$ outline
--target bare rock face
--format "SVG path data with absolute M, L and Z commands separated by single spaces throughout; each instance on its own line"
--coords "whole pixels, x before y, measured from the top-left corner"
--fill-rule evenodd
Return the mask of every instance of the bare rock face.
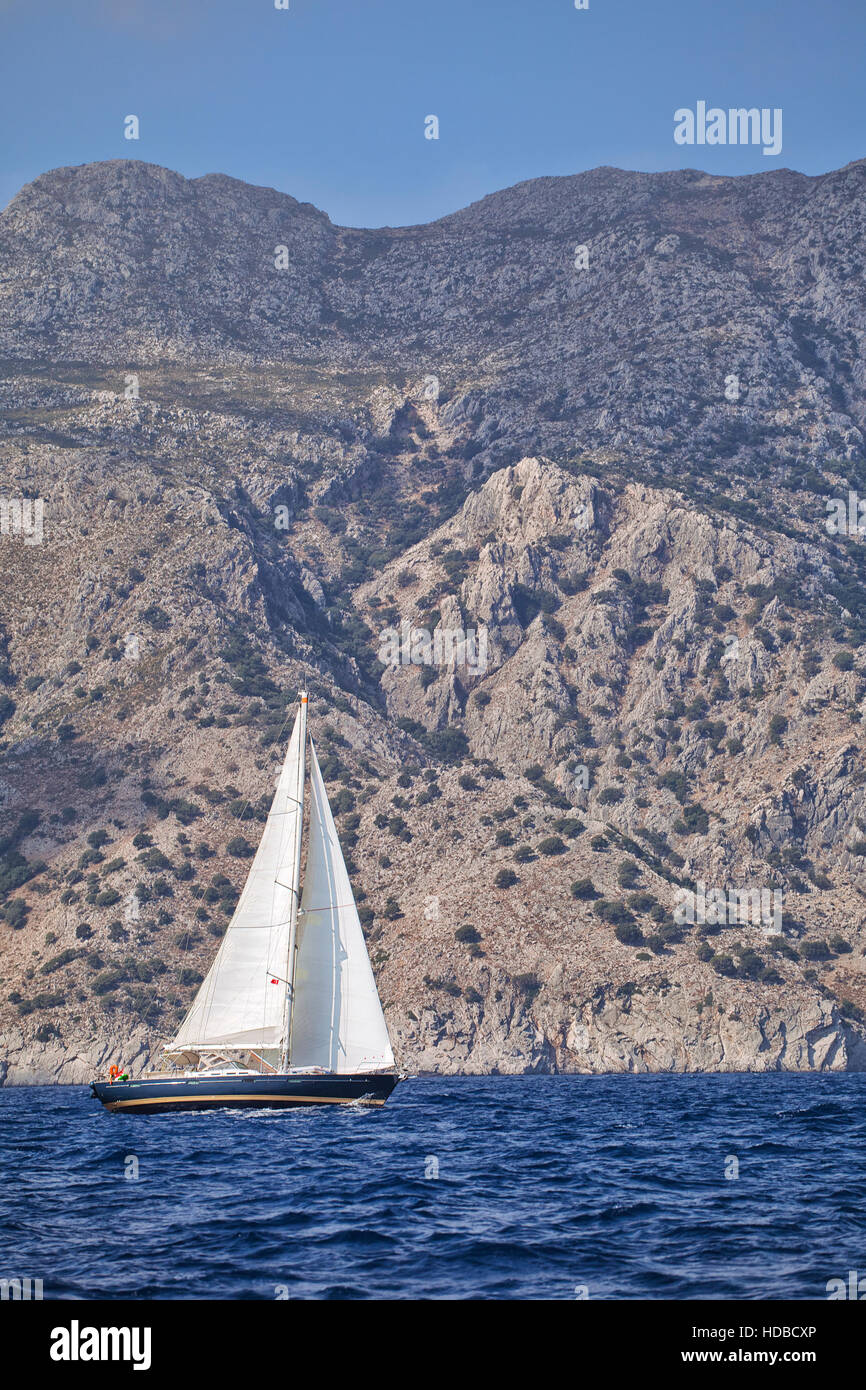
M 0 215 L 0 836 L 0 1071 L 6 1084 L 81 1081 L 115 1063 L 138 1070 L 174 1032 L 214 954 L 238 896 L 283 753 L 295 690 L 310 688 L 312 725 L 400 1063 L 443 1072 L 861 1069 L 866 1063 L 866 767 L 864 761 L 866 554 L 857 505 L 864 496 L 863 162 L 814 180 L 786 171 L 742 180 L 610 171 L 524 183 L 424 228 L 353 231 L 284 195 L 217 176 L 191 181 L 153 166 L 120 161 L 44 174 Z M 14 520 L 23 498 L 42 501 L 40 535 Z M 589 268 L 575 270 L 575 244 L 589 247 Z
M 95 1077 L 104 1077 L 117 1059 L 123 1059 L 124 1068 L 138 1072 L 149 1064 L 151 1055 L 146 1029 L 140 1025 L 113 1036 L 104 1034 L 83 1039 L 80 1048 L 68 1045 L 59 1039 L 40 1042 L 29 1039 L 20 1028 L 12 1027 L 0 1037 L 2 1085 L 85 1084 Z

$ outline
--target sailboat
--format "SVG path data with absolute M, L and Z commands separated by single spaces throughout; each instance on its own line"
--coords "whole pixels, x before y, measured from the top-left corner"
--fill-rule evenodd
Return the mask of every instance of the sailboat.
M 301 893 L 301 867 L 306 775 L 307 695 L 302 691 L 292 734 L 262 837 L 235 911 L 211 967 L 174 1039 L 164 1047 L 164 1069 L 129 1078 L 113 1066 L 110 1080 L 93 1080 L 92 1093 L 109 1111 L 139 1113 L 245 1107 L 278 1108 L 325 1104 L 383 1104 L 400 1079 L 316 752 L 310 737 L 310 806 L 305 873 Z

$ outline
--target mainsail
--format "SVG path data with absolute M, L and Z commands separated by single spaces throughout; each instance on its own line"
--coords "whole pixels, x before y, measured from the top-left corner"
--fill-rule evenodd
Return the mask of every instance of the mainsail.
M 286 975 L 294 904 L 296 910 L 299 881 L 305 771 L 306 704 L 303 700 L 295 723 L 287 754 L 260 843 L 236 909 L 211 968 L 168 1051 L 207 1051 L 281 1048 L 286 1030 Z
M 311 809 L 303 896 L 298 906 L 306 755 L 306 695 L 301 705 L 266 826 L 241 897 L 215 960 L 175 1038 L 165 1050 L 170 1054 L 279 1053 L 279 1065 L 347 1074 L 394 1068 L 395 1062 L 346 867 L 313 743 L 311 749 Z
M 311 811 L 305 878 L 299 918 L 295 992 L 290 1041 L 291 1063 L 299 1067 L 319 1066 L 331 1072 L 346 1073 L 394 1067 L 395 1062 L 348 875 L 315 750 L 311 738 Z

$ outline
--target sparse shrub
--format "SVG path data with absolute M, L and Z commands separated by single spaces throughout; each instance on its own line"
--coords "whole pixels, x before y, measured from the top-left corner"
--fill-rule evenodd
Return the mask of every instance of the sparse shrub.
M 712 966 L 718 975 L 730 977 L 735 977 L 737 973 L 737 968 L 732 957 L 726 954 L 713 955 L 712 962 Z
M 838 934 L 835 934 L 829 938 L 829 946 L 831 950 L 837 954 L 844 954 L 851 953 L 852 949 L 851 945 L 845 938 Z
M 771 719 L 769 726 L 769 736 L 771 744 L 781 746 L 781 736 L 787 731 L 788 725 L 788 719 L 779 714 L 774 714 Z
M 94 994 L 101 996 L 111 992 L 118 988 L 128 978 L 125 969 L 115 967 L 106 970 L 97 975 L 93 981 L 92 988 Z
M 456 929 L 454 935 L 456 940 L 463 944 L 477 944 L 482 940 L 478 930 L 470 925 L 463 925 Z
M 229 841 L 226 847 L 227 853 L 233 857 L 240 858 L 250 858 L 254 854 L 254 850 L 244 836 L 236 836 Z
M 165 631 L 170 625 L 171 620 L 168 613 L 159 606 L 154 604 L 150 606 L 142 612 L 141 617 L 145 621 L 156 631 Z
M 538 848 L 539 853 L 548 856 L 552 856 L 561 854 L 567 852 L 567 847 L 560 837 L 556 836 L 552 836 L 546 838 L 539 843 Z
M 0 915 L 9 926 L 15 929 L 20 929 L 25 926 L 29 910 L 28 904 L 22 899 L 13 899 L 0 908 Z
M 606 787 L 598 794 L 598 804 L 604 806 L 616 804 L 620 803 L 624 798 L 624 793 L 622 789 L 615 787 Z
M 534 973 L 525 973 L 515 976 L 513 981 L 516 988 L 525 998 L 530 1004 L 543 986 Z
M 832 953 L 827 943 L 819 940 L 807 940 L 800 943 L 799 948 L 800 955 L 803 959 L 813 961 L 821 961 L 829 959 Z
M 615 926 L 614 933 L 617 940 L 622 944 L 630 946 L 636 946 L 644 944 L 644 935 L 640 928 L 634 923 L 622 923 Z
M 579 818 L 571 816 L 557 818 L 553 824 L 554 830 L 570 839 L 576 838 L 585 828 L 584 824 Z
M 597 901 L 594 909 L 597 915 L 612 925 L 622 925 L 633 924 L 635 920 L 632 914 L 622 903 L 606 900 L 602 898 Z
M 617 880 L 620 887 L 627 889 L 633 888 L 638 882 L 640 875 L 640 870 L 637 864 L 632 860 L 622 860 L 618 867 L 617 874 Z

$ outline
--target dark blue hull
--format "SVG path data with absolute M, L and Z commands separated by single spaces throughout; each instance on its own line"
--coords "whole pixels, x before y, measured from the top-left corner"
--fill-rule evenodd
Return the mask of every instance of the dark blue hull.
M 92 1082 L 92 1094 L 111 1112 L 142 1114 L 187 1110 L 207 1110 L 221 1108 L 292 1108 L 320 1104 L 348 1104 L 383 1105 L 400 1079 L 396 1073 L 373 1073 L 348 1076 L 333 1074 L 307 1075 L 273 1075 L 199 1076 Z

